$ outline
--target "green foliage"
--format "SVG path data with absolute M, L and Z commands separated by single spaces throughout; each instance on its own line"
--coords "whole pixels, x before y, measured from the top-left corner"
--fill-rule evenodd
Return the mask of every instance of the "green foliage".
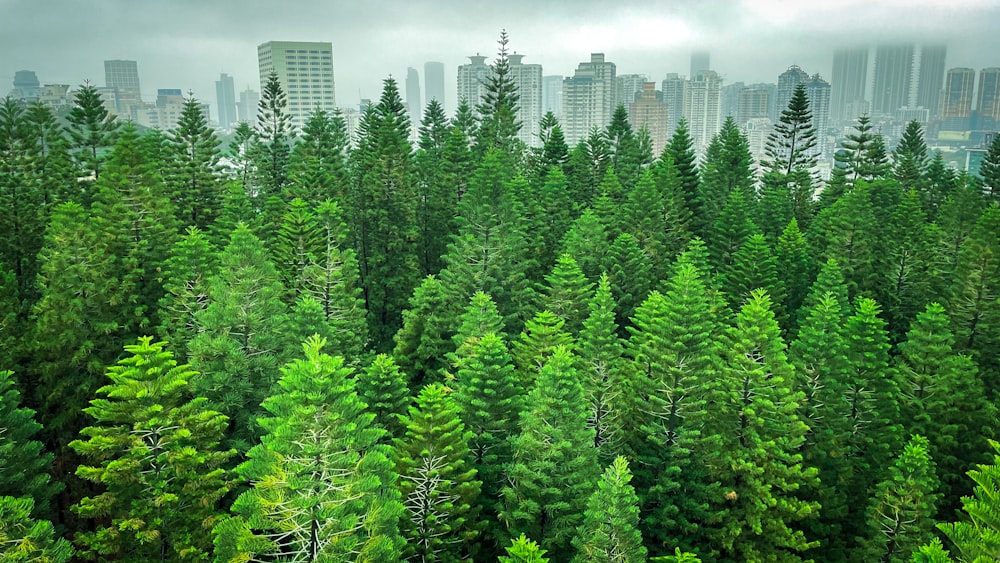
M 695 232 L 702 237 L 708 236 L 731 192 L 737 190 L 743 193 L 745 201 L 750 202 L 754 200 L 755 184 L 753 170 L 753 160 L 749 150 L 748 142 L 731 116 L 727 116 L 719 132 L 713 139 L 707 150 L 701 169 L 702 182 L 699 184 L 696 202 Z
M 524 388 L 530 388 L 534 382 L 535 374 L 546 363 L 556 349 L 561 347 L 571 350 L 575 347 L 574 337 L 564 330 L 564 322 L 552 313 L 548 311 L 540 311 L 530 320 L 526 323 L 525 328 L 521 333 L 518 341 L 513 343 L 512 348 L 515 364 L 519 371 L 519 378 Z
M 588 280 L 595 283 L 602 272 L 606 250 L 609 240 L 606 228 L 592 209 L 588 208 L 574 221 L 573 225 L 563 238 L 561 244 L 562 252 L 574 259 Z
M 220 170 L 221 153 L 219 149 L 221 142 L 210 127 L 199 103 L 194 97 L 187 97 L 175 129 L 168 136 L 169 149 L 173 156 L 168 162 L 167 182 L 179 222 L 183 225 L 192 226 L 205 230 L 213 224 L 221 208 L 223 179 Z
M 490 72 L 484 83 L 484 93 L 476 108 L 479 115 L 479 126 L 476 133 L 477 145 L 480 151 L 484 153 L 492 149 L 515 155 L 521 151 L 517 135 L 522 125 L 516 118 L 520 96 L 518 92 L 518 87 L 511 72 L 507 48 L 509 40 L 506 30 L 502 30 L 499 37 L 497 57 L 490 68 Z
M 978 464 L 977 468 L 967 472 L 975 484 L 973 495 L 962 499 L 963 510 L 968 518 L 959 522 L 938 524 L 939 528 L 955 546 L 959 562 L 964 563 L 982 563 L 994 560 L 1000 555 L 1000 519 L 998 519 L 998 498 L 1000 498 L 1000 455 L 994 454 L 992 464 Z M 991 440 L 991 445 L 994 450 L 1000 451 L 1000 444 Z M 951 561 L 942 557 L 941 561 Z M 938 545 L 938 558 L 941 551 Z
M 983 188 L 986 193 L 987 199 L 993 202 L 1000 202 L 1000 142 L 995 135 L 986 154 L 980 166 L 980 174 L 983 179 Z
M 339 560 L 392 561 L 400 556 L 405 543 L 397 528 L 403 509 L 388 446 L 378 444 L 386 432 L 374 424 L 374 415 L 367 412 L 355 391 L 350 369 L 344 366 L 343 358 L 327 356 L 320 351 L 326 343 L 313 337 L 302 344 L 306 356 L 284 365 L 278 391 L 262 403 L 269 416 L 259 419 L 266 433 L 235 472 L 251 486 L 234 501 L 231 517 L 221 520 L 215 527 L 215 556 L 218 561 L 268 560 L 278 558 L 293 560 Z
M 449 332 L 454 323 L 447 313 L 451 307 L 441 283 L 433 276 L 427 276 L 414 291 L 409 308 L 403 312 L 403 326 L 394 336 L 395 345 L 393 357 L 400 368 L 407 374 L 415 387 L 427 384 L 439 376 L 447 367 L 446 354 L 452 349 Z
M 100 177 L 105 150 L 114 145 L 120 125 L 115 116 L 109 113 L 100 97 L 97 88 L 86 82 L 75 92 L 73 105 L 67 117 L 68 125 L 67 131 L 79 166 L 84 175 L 92 175 L 94 181 Z
M 462 423 L 458 407 L 444 386 L 433 384 L 422 389 L 416 400 L 416 406 L 409 407 L 409 415 L 400 419 L 406 434 L 394 442 L 396 470 L 399 474 L 398 486 L 405 509 L 400 528 L 407 541 L 406 556 L 420 560 L 451 562 L 465 561 L 479 530 L 477 503 L 481 482 L 476 479 L 476 470 L 472 468 L 469 443 L 473 436 Z
M 812 124 L 812 115 L 804 84 L 798 84 L 794 91 L 787 108 L 782 108 L 778 123 L 774 127 L 773 132 L 769 135 L 765 152 L 767 160 L 762 163 L 767 170 L 785 176 L 791 176 L 796 169 L 809 170 L 816 166 L 817 158 L 817 133 Z
M 908 123 L 898 144 L 893 152 L 893 175 L 904 189 L 918 188 L 922 182 L 929 160 L 928 149 L 924 137 L 923 129 L 918 121 L 914 120 Z
M 342 197 L 348 180 L 346 156 L 349 139 L 344 118 L 338 109 L 331 114 L 323 110 L 317 106 L 309 115 L 302 129 L 302 136 L 292 149 L 288 164 L 289 185 L 286 189 L 285 199 L 301 198 L 309 202 L 319 202 Z
M 646 551 L 642 544 L 642 537 L 638 529 L 639 521 L 638 497 L 630 483 L 632 477 L 627 460 L 618 456 L 606 470 L 597 484 L 597 490 L 589 497 L 583 523 L 573 543 L 578 553 L 575 562 L 598 562 L 615 561 L 623 563 L 645 563 Z
M 445 252 L 447 243 L 454 231 L 454 211 L 463 190 L 457 186 L 467 182 L 470 175 L 467 142 L 461 131 L 450 126 L 439 101 L 433 98 L 428 104 L 421 124 L 419 148 L 414 157 L 414 164 L 416 177 L 417 205 L 416 219 L 419 232 L 419 259 L 423 275 L 436 274 L 443 267 L 442 256 Z
M 499 563 L 548 563 L 549 559 L 543 557 L 548 551 L 540 548 L 536 542 L 527 539 L 526 535 L 522 534 L 517 538 L 513 539 L 510 546 L 506 547 L 507 556 L 499 556 Z
M 0 437 L 0 466 L 3 470 L 0 474 L 0 496 L 30 499 L 32 503 L 31 514 L 35 517 L 50 517 L 52 499 L 62 488 L 62 484 L 51 481 L 53 455 L 45 451 L 42 444 L 36 438 L 42 427 L 34 418 L 35 411 L 22 407 L 20 394 L 14 386 L 13 375 L 10 371 L 0 371 Z
M 588 304 L 589 314 L 579 335 L 580 367 L 585 398 L 589 409 L 588 425 L 594 429 L 595 437 L 594 446 L 598 451 L 598 460 L 602 463 L 609 461 L 621 450 L 624 438 L 623 429 L 625 415 L 622 410 L 621 367 L 620 363 L 623 352 L 623 345 L 617 334 L 619 329 L 615 319 L 615 303 L 607 276 L 602 276 L 595 294 Z
M 198 376 L 185 365 L 179 365 L 160 343 L 152 343 L 148 336 L 124 348 L 130 354 L 106 371 L 111 383 L 97 390 L 97 396 L 85 410 L 97 423 L 87 428 L 69 445 L 87 461 L 75 471 L 80 478 L 103 486 L 104 492 L 81 500 L 73 509 L 82 518 L 95 519 L 94 530 L 76 533 L 81 557 L 88 559 L 118 558 L 131 561 L 206 559 L 212 548 L 210 529 L 218 515 L 217 504 L 233 485 L 224 466 L 234 452 L 219 449 L 228 422 L 225 416 L 209 409 L 205 398 L 189 399 L 189 380 Z
M 272 71 L 263 83 L 257 117 L 257 135 L 252 150 L 256 175 L 255 184 L 260 190 L 256 197 L 255 208 L 269 212 L 275 205 L 280 208 L 280 199 L 289 181 L 288 170 L 292 139 L 294 135 L 288 105 L 287 94 L 280 83 L 277 73 Z M 277 215 L 263 220 L 277 221 Z
M 706 217 L 707 213 L 699 208 L 700 177 L 697 167 L 693 140 L 690 135 L 688 124 L 685 118 L 681 118 L 669 141 L 664 149 L 664 154 L 668 155 L 676 170 L 677 176 L 680 182 L 680 192 L 685 208 L 691 212 L 693 216 L 700 219 Z M 661 155 L 661 162 L 665 159 Z M 696 233 L 698 224 L 695 225 Z
M 64 539 L 57 537 L 51 523 L 46 520 L 36 520 L 31 515 L 34 511 L 34 501 L 30 498 L 18 498 L 7 496 L 0 496 L 0 549 L 0 562 L 7 563 L 66 563 L 75 555 L 72 545 Z
M 632 317 L 636 306 L 644 300 L 653 286 L 654 279 L 649 257 L 642 249 L 632 235 L 626 233 L 617 237 L 612 243 L 608 251 L 604 268 L 612 285 L 613 294 L 618 305 L 618 317 L 621 324 Z
M 589 282 L 575 260 L 568 254 L 563 254 L 558 259 L 550 275 L 546 276 L 547 285 L 544 289 L 544 307 L 565 323 L 565 328 L 570 334 L 575 335 L 579 333 L 583 326 L 586 315 L 588 303 L 593 296 L 594 284 Z
M 196 335 L 198 327 L 196 317 L 206 306 L 208 299 L 208 280 L 217 273 L 218 259 L 216 251 L 205 233 L 192 225 L 174 244 L 163 268 L 163 282 L 164 295 L 159 301 L 159 310 L 160 324 L 157 331 L 160 337 L 167 341 L 177 356 L 183 358 L 187 358 L 187 345 Z
M 367 405 L 366 412 L 375 415 L 374 423 L 387 431 L 387 439 L 397 438 L 401 437 L 405 426 L 400 419 L 406 412 L 411 400 L 405 374 L 402 374 L 391 357 L 380 353 L 372 363 L 357 375 L 356 386 L 359 398 Z

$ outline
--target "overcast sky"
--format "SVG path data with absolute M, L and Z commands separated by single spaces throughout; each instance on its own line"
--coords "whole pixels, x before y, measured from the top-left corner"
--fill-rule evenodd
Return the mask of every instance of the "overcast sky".
M 180 88 L 215 106 L 214 82 L 222 71 L 234 77 L 237 89 L 260 89 L 255 46 L 266 41 L 330 41 L 333 46 L 337 102 L 342 106 L 357 105 L 359 98 L 378 98 L 383 79 L 391 75 L 402 82 L 410 65 L 422 73 L 424 61 L 445 62 L 447 107 L 454 108 L 455 68 L 477 52 L 494 57 L 499 29 L 508 29 L 511 50 L 526 55 L 524 63 L 542 63 L 544 74 L 571 75 L 578 62 L 588 60 L 590 52 L 604 52 L 620 74 L 641 73 L 658 82 L 669 72 L 688 73 L 691 50 L 709 50 L 712 66 L 727 82 L 772 82 L 789 65 L 796 64 L 829 80 L 834 48 L 844 45 L 896 41 L 932 41 L 948 43 L 947 67 L 1000 67 L 1000 0 L 550 0 L 439 1 L 395 0 L 0 0 L 0 95 L 10 89 L 15 70 L 35 70 L 41 82 L 78 84 L 85 80 L 104 85 L 104 59 L 136 59 L 144 98 L 151 101 L 157 88 Z

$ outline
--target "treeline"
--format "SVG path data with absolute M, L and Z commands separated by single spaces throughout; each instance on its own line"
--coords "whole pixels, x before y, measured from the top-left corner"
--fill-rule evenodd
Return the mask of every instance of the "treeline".
M 891 152 L 863 117 L 837 156 L 842 163 L 824 184 L 810 174 L 815 140 L 804 90 L 798 89 L 771 139 L 759 179 L 744 136 L 729 119 L 699 162 L 683 121 L 660 156 L 645 130 L 633 131 L 621 106 L 610 125 L 569 148 L 553 115 L 542 119 L 542 148 L 528 149 L 517 141 L 516 100 L 503 37 L 486 96 L 475 108 L 464 102 L 450 120 L 435 100 L 426 107 L 416 147 L 408 141 L 412 127 L 393 79 L 364 114 L 352 143 L 341 116 L 316 110 L 296 137 L 276 76 L 264 88 L 256 130 L 242 123 L 224 150 L 191 98 L 175 131 L 141 133 L 106 112 L 94 87 L 81 86 L 65 127 L 43 105 L 0 101 L 0 341 L 0 460 L 0 560 L 433 561 L 949 561 L 990 561 L 999 551 L 995 401 L 1000 385 L 1000 143 L 994 141 L 980 178 L 956 173 L 927 148 L 917 122 Z

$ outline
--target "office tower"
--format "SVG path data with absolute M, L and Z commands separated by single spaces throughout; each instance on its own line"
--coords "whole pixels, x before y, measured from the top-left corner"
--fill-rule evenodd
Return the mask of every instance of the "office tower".
M 13 89 L 10 93 L 10 97 L 19 99 L 30 98 L 37 98 L 42 91 L 39 81 L 35 72 L 28 70 L 21 70 L 15 72 L 13 83 Z
M 468 57 L 471 63 L 458 66 L 457 77 L 457 94 L 459 102 L 465 100 L 472 108 L 476 108 L 482 101 L 482 97 L 485 92 L 485 84 L 489 77 L 491 70 L 489 65 L 485 64 L 486 56 L 477 55 Z
M 771 89 L 763 85 L 759 84 L 740 89 L 736 117 L 737 124 L 742 127 L 752 119 L 761 118 L 770 118 L 771 114 Z
M 663 101 L 668 106 L 668 134 L 671 136 L 676 129 L 679 121 L 683 115 L 684 94 L 687 81 L 676 73 L 668 73 L 662 82 L 661 87 Z
M 916 83 L 917 88 L 915 98 L 907 105 L 929 109 L 930 116 L 937 116 L 940 106 L 940 95 L 945 73 L 946 45 L 923 45 L 920 50 L 920 60 L 918 68 L 918 77 Z
M 604 128 L 609 124 L 615 107 L 615 90 L 616 64 L 606 61 L 603 53 L 592 53 L 590 62 L 580 62 L 573 76 L 563 80 L 563 114 L 566 140 L 571 145 L 588 136 L 593 127 Z
M 259 92 L 248 88 L 240 93 L 240 100 L 238 106 L 238 114 L 239 120 L 245 122 L 252 127 L 256 126 L 259 101 Z
M 136 61 L 124 60 L 104 60 L 105 72 L 105 85 L 110 88 L 117 88 L 119 99 L 135 102 L 141 101 L 140 85 Z
M 424 80 L 425 102 L 429 104 L 431 100 L 437 100 L 442 107 L 448 114 L 448 108 L 446 107 L 445 92 L 444 63 L 431 61 L 424 64 Z
M 540 130 L 539 124 L 543 115 L 542 106 L 542 87 L 543 79 L 542 66 L 538 64 L 526 64 L 522 62 L 524 55 L 515 53 L 508 56 L 510 75 L 519 95 L 517 118 L 521 123 L 521 128 L 518 135 L 519 139 L 529 146 L 540 146 L 539 136 Z
M 977 130 L 997 131 L 1000 127 L 1000 68 L 983 68 L 980 73 L 977 105 L 978 121 Z
M 971 126 L 971 111 L 975 73 L 972 68 L 952 68 L 947 71 L 942 97 L 940 114 L 941 120 L 941 129 L 949 131 L 962 131 L 969 130 Z
M 647 76 L 639 74 L 622 74 L 615 77 L 615 92 L 616 106 L 620 104 L 624 106 L 627 112 L 639 93 L 643 92 L 644 86 L 647 81 Z
M 831 99 L 831 85 L 820 77 L 819 74 L 815 74 L 805 84 L 806 94 L 809 100 L 809 108 L 812 114 L 812 124 L 816 132 L 817 149 L 820 160 L 827 160 L 832 154 L 831 147 L 828 141 L 829 118 Z
M 830 118 L 833 123 L 852 122 L 860 115 L 854 115 L 848 111 L 848 105 L 852 104 L 857 108 L 857 101 L 865 99 L 868 70 L 869 51 L 867 47 L 840 49 L 834 52 L 831 86 Z
M 779 121 L 783 111 L 786 110 L 796 88 L 800 84 L 805 84 L 811 77 L 797 65 L 792 65 L 786 71 L 779 75 L 777 86 L 777 94 L 775 106 L 775 122 Z
M 692 79 L 697 76 L 699 72 L 707 71 L 710 70 L 710 54 L 706 51 L 696 51 L 691 54 L 690 63 L 690 76 Z
M 881 45 L 876 48 L 874 67 L 873 88 L 871 96 L 872 106 L 872 113 L 877 116 L 891 117 L 898 108 L 909 104 L 913 70 L 914 45 Z
M 216 83 L 218 122 L 219 127 L 223 129 L 228 129 L 238 121 L 234 81 L 232 77 L 222 72 L 219 79 Z
M 548 76 L 543 76 L 543 114 L 551 112 L 557 117 L 562 117 L 562 102 L 563 76 L 559 75 L 550 75 Z
M 408 66 L 405 84 L 405 96 L 411 123 L 414 131 L 418 128 L 423 115 L 423 107 L 421 101 L 421 91 L 418 70 Z
M 288 110 L 293 128 L 300 129 L 304 126 L 310 114 L 318 108 L 332 114 L 336 108 L 334 72 L 332 56 L 332 44 L 328 42 L 287 42 L 269 41 L 258 46 L 258 55 L 260 82 L 262 88 L 267 82 L 269 75 L 275 72 L 288 100 Z
M 721 97 L 722 79 L 713 71 L 702 71 L 688 81 L 684 93 L 683 116 L 687 120 L 692 140 L 697 151 L 703 152 L 713 138 L 718 132 L 721 126 Z
M 735 120 L 737 119 L 739 104 L 740 94 L 746 87 L 743 82 L 737 82 L 733 84 L 728 84 L 722 87 L 721 102 L 721 110 L 723 121 L 730 116 Z
M 662 97 L 662 93 L 656 90 L 654 82 L 647 82 L 643 84 L 643 89 L 629 107 L 629 118 L 632 129 L 637 132 L 642 128 L 646 128 L 652 141 L 654 154 L 659 155 L 669 139 L 668 124 L 668 108 Z

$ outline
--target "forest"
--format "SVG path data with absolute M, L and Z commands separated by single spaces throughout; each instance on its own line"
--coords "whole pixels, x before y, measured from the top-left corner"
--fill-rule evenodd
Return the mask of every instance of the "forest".
M 827 182 L 813 176 L 817 139 L 804 90 L 799 87 L 768 142 L 768 159 L 754 163 L 743 134 L 730 118 L 700 158 L 683 121 L 658 156 L 646 130 L 633 130 L 621 105 L 609 125 L 571 148 L 551 113 L 542 120 L 540 149 L 518 142 L 517 96 L 503 36 L 485 96 L 448 117 L 434 100 L 418 125 L 410 122 L 396 82 L 390 78 L 350 139 L 342 115 L 315 110 L 300 133 L 292 132 L 285 93 L 274 75 L 263 88 L 256 129 L 243 122 L 224 147 L 192 96 L 176 129 L 141 131 L 107 113 L 94 86 L 82 85 L 65 120 L 43 105 L 0 99 L 0 561 L 437 562 L 983 562 L 1000 560 L 1000 460 L 996 400 L 1000 387 L 1000 139 L 994 141 L 979 175 L 955 172 L 928 146 L 917 121 L 892 148 L 863 116 L 838 151 L 838 165 Z

